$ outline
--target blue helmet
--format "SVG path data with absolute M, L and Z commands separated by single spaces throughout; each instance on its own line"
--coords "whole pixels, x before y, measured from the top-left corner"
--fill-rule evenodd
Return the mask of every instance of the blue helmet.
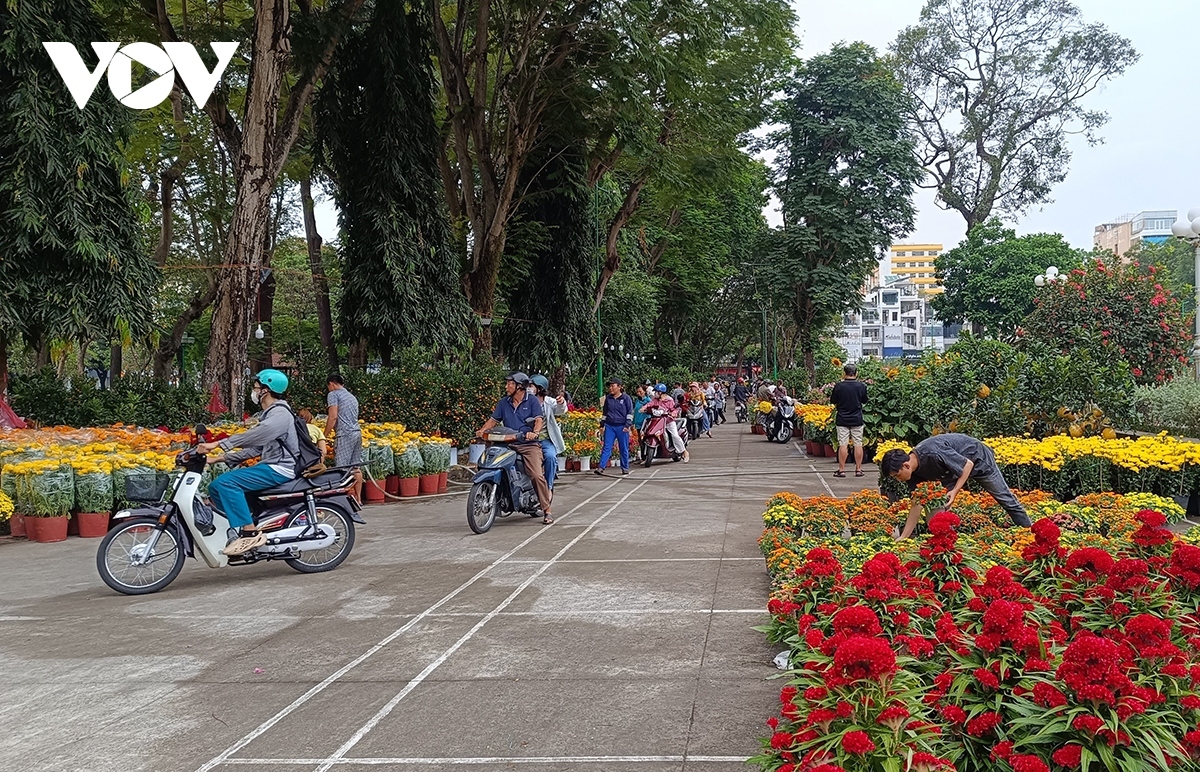
M 274 394 L 283 395 L 286 391 L 289 384 L 289 378 L 282 372 L 275 369 L 264 369 L 257 374 L 255 379 Z
M 666 384 L 660 383 L 654 387 L 654 391 L 658 393 L 666 393 L 668 390 Z
M 537 374 L 530 379 L 534 385 L 544 390 L 549 390 L 549 380 L 543 375 Z

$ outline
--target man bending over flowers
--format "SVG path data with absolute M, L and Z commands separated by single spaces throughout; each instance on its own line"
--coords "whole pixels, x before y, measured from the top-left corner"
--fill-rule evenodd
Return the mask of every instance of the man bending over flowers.
M 1028 527 L 1031 523 L 1028 515 L 1003 478 L 992 450 L 979 440 L 964 434 L 950 433 L 928 438 L 914 447 L 911 453 L 898 449 L 887 452 L 881 461 L 881 468 L 884 474 L 906 483 L 911 493 L 920 483 L 934 481 L 942 483 L 948 490 L 947 508 L 951 507 L 968 480 L 973 480 L 993 497 L 1009 516 L 1015 525 Z M 911 508 L 899 538 L 910 538 L 920 519 L 922 504 L 916 501 Z

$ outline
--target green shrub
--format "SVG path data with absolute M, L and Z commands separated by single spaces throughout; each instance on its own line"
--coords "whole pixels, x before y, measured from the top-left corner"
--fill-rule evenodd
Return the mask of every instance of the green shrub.
M 1152 432 L 1167 431 L 1174 435 L 1200 438 L 1200 383 L 1190 379 L 1178 379 L 1163 385 L 1137 387 L 1132 397 L 1133 428 Z
M 172 429 L 179 429 L 209 418 L 206 411 L 208 395 L 193 384 L 175 385 L 140 376 L 132 376 L 116 380 L 111 389 L 101 390 L 89 379 L 77 379 L 68 387 L 66 381 L 57 378 L 53 370 L 47 369 L 30 375 L 14 376 L 10 385 L 10 403 L 18 415 L 45 425 L 98 426 L 125 423 L 149 427 L 166 426 Z

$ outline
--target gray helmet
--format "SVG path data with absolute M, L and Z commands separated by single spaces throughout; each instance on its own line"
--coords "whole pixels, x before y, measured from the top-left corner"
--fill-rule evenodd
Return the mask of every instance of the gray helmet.
M 514 372 L 507 376 L 506 381 L 512 381 L 516 383 L 518 387 L 524 387 L 528 385 L 531 380 L 527 374 L 517 371 L 519 372 Z
M 534 375 L 531 379 L 532 383 L 543 390 L 549 390 L 549 380 L 543 375 L 538 375 Z

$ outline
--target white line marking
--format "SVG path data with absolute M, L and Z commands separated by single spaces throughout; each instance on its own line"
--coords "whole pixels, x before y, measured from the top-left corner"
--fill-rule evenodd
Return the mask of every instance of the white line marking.
M 628 756 L 572 756 L 550 757 L 414 757 L 410 758 L 398 757 L 341 758 L 328 760 L 299 758 L 287 759 L 263 758 L 246 758 L 230 759 L 223 763 L 231 765 L 293 765 L 297 766 L 324 763 L 336 765 L 449 765 L 540 764 L 594 764 L 639 763 L 693 763 L 697 762 L 714 763 L 745 763 L 749 757 L 744 756 L 672 755 L 632 755 Z
M 32 621 L 44 621 L 45 618 L 28 616 L 0 616 L 0 622 L 9 622 Z
M 649 478 L 631 489 L 621 500 L 614 504 L 585 530 L 565 545 L 552 559 L 542 566 L 511 593 L 497 606 L 445 651 L 429 664 L 331 755 L 325 762 L 318 766 L 316 772 L 325 772 L 341 759 L 387 716 L 399 703 L 476 634 L 484 626 L 512 603 L 517 597 L 571 548 L 630 497 L 644 486 Z
M 709 562 L 732 561 L 761 561 L 765 558 L 759 556 L 753 557 L 701 557 L 679 558 L 621 558 L 599 559 L 570 559 L 558 561 L 559 564 L 600 563 L 676 562 Z M 521 564 L 539 564 L 546 561 L 534 560 L 509 560 L 508 565 Z
M 767 614 L 765 607 L 750 609 L 717 609 L 695 608 L 673 609 L 589 609 L 546 611 L 506 611 L 496 615 L 500 617 L 547 617 L 570 616 L 635 615 L 709 614 Z M 439 612 L 428 615 L 432 618 L 480 617 L 484 612 Z
M 836 498 L 836 495 L 827 482 L 821 473 L 818 472 L 815 466 L 810 464 L 810 468 L 816 473 L 818 478 L 830 496 Z
M 359 656 L 311 688 L 298 698 L 230 746 L 224 751 L 199 768 L 196 772 L 207 772 L 226 762 L 230 756 L 266 732 L 283 719 L 343 676 L 392 642 L 419 622 L 463 592 L 493 569 L 531 542 L 547 532 L 547 528 L 541 527 L 529 537 L 458 587 Z M 567 517 L 589 503 L 617 483 L 613 482 L 578 504 L 561 517 Z

